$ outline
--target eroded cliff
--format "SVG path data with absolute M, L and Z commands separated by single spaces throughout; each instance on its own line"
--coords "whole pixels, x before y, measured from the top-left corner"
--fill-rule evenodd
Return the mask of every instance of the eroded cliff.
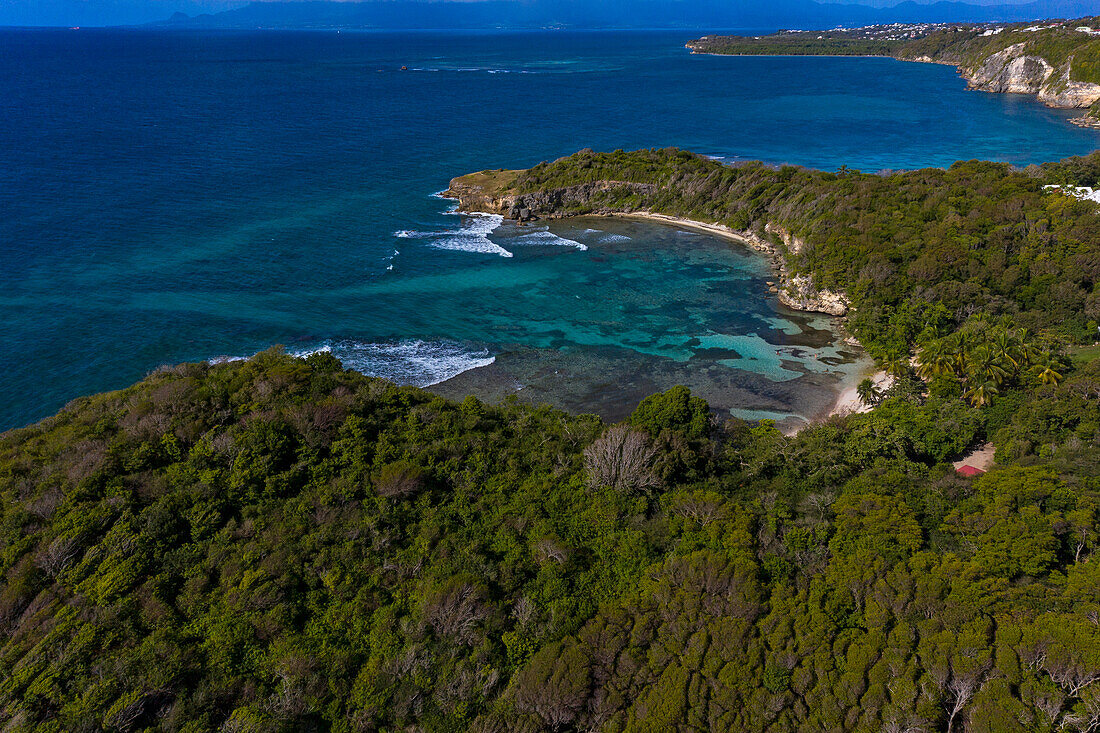
M 961 65 L 959 69 L 972 88 L 991 92 L 1033 94 L 1049 106 L 1063 108 L 1087 108 L 1100 99 L 1100 84 L 1073 79 L 1073 56 L 1058 66 L 1053 65 L 1040 55 L 1035 54 L 1026 41 L 1013 45 L 989 56 L 979 63 L 971 66 Z

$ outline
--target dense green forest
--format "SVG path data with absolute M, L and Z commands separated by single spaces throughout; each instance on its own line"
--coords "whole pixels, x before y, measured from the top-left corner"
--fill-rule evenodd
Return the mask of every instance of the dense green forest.
M 688 47 L 697 52 L 727 55 L 752 55 L 813 56 L 831 55 L 840 56 L 894 56 L 905 43 L 897 40 L 851 37 L 847 34 L 831 33 L 823 36 L 813 32 L 786 32 L 775 35 L 756 37 L 728 36 L 708 36 L 689 42 Z
M 298 359 L 272 349 L 242 363 L 182 365 L 159 370 L 127 390 L 78 399 L 47 421 L 0 435 L 0 715 L 5 731 L 659 731 L 670 730 L 867 731 L 1096 731 L 1100 725 L 1100 433 L 1100 358 L 1086 343 L 1097 319 L 1100 227 L 1096 206 L 1041 187 L 1051 182 L 1090 182 L 1100 173 L 1098 154 L 1020 172 L 989 162 L 886 175 L 718 164 L 680 150 L 579 155 L 494 179 L 512 192 L 543 192 L 595 181 L 620 181 L 590 194 L 581 209 L 643 207 L 751 229 L 777 222 L 806 241 L 790 263 L 853 297 L 852 327 L 899 379 L 869 413 L 839 417 L 785 437 L 772 424 L 719 420 L 682 386 L 646 399 L 622 425 L 517 403 L 455 402 L 346 370 L 328 353 Z M 996 445 L 997 466 L 976 480 L 957 476 L 949 461 L 987 439 Z
M 1100 360 L 1089 361 L 1058 384 L 1004 395 L 985 408 L 922 394 L 917 382 L 904 382 L 868 414 L 841 418 L 786 438 L 768 424 L 715 423 L 703 403 L 681 387 L 645 400 L 624 426 L 513 403 L 456 402 L 348 372 L 328 354 L 297 359 L 271 351 L 246 363 L 185 365 L 161 371 L 125 391 L 77 400 L 54 417 L 0 439 L 2 590 L 0 594 L 0 713 L 9 731 L 784 730 L 1093 730 L 1100 717 L 1100 562 L 1095 562 L 1100 497 Z M 985 436 L 997 442 L 1001 466 L 976 481 L 957 477 L 946 460 Z

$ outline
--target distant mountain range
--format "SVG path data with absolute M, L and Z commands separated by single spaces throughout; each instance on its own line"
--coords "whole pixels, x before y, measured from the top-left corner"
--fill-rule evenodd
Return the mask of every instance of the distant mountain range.
M 696 29 L 744 28 L 820 28 L 887 23 L 1028 21 L 1043 18 L 1073 18 L 1100 13 L 1100 0 L 1040 0 L 1023 4 L 979 5 L 956 2 L 921 4 L 909 1 L 887 8 L 796 0 L 775 0 L 764 4 L 756 0 L 618 0 L 596 3 L 589 0 L 484 0 L 479 2 L 396 0 L 349 2 L 311 0 L 296 2 L 254 2 L 238 9 L 192 17 L 180 13 L 152 25 L 185 28 L 304 28 L 451 29 L 502 28 L 673 28 Z

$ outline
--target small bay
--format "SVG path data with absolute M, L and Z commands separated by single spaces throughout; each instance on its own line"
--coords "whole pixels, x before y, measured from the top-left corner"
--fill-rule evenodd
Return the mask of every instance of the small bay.
M 354 368 L 457 396 L 472 391 L 494 400 L 507 394 L 618 418 L 644 395 L 682 382 L 724 410 L 743 417 L 815 416 L 828 409 L 834 385 L 866 365 L 834 336 L 831 319 L 785 310 L 768 293 L 769 270 L 758 254 L 714 235 L 632 220 L 575 219 L 521 228 L 486 217 L 458 217 L 436 196 L 452 176 L 483 168 L 527 166 L 578 150 L 678 146 L 723 159 L 881 170 L 947 165 L 958 159 L 993 159 L 1024 165 L 1092 151 L 1100 133 L 1066 124 L 1070 112 L 1047 109 L 1028 97 L 970 92 L 952 68 L 879 59 L 690 56 L 683 46 L 692 33 L 471 33 L 0 31 L 0 306 L 0 430 L 38 420 L 78 395 L 125 386 L 163 363 L 252 354 L 275 343 L 299 354 L 326 347 Z

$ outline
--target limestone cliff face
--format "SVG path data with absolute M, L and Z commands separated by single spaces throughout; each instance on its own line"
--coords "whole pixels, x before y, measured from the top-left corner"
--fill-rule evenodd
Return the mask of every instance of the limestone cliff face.
M 1038 96 L 1041 101 L 1052 107 L 1067 108 L 1087 108 L 1100 99 L 1100 85 L 1084 82 L 1070 80 L 1070 65 L 1061 67 L 1061 73 L 1053 75 L 1051 79 L 1040 91 Z
M 778 237 L 791 254 L 800 254 L 805 247 L 805 241 L 793 235 L 784 228 L 776 224 L 770 222 L 765 225 L 765 231 Z
M 454 199 L 459 202 L 459 210 L 465 212 L 474 212 L 507 215 L 515 202 L 515 196 L 489 190 L 481 184 L 468 182 L 466 175 L 453 179 L 450 183 L 448 189 L 441 194 L 447 198 Z
M 835 316 L 845 316 L 850 308 L 850 300 L 842 293 L 816 287 L 810 275 L 794 274 L 789 271 L 780 248 L 750 230 L 740 233 L 748 243 L 756 249 L 770 255 L 779 277 L 778 297 L 781 303 L 795 310 L 822 313 Z M 806 247 L 806 242 L 779 225 L 769 221 L 765 226 L 765 232 L 779 238 L 789 255 L 799 255 Z
M 1056 68 L 1042 57 L 1026 54 L 1027 43 L 1018 43 L 990 56 L 977 67 L 959 67 L 971 88 L 992 92 L 1032 94 L 1048 106 L 1062 108 L 1087 108 L 1100 98 L 1100 85 L 1071 79 L 1072 57 Z M 931 61 L 927 56 L 911 59 L 918 61 Z
M 847 297 L 841 293 L 815 287 L 811 275 L 796 275 L 792 276 L 785 274 L 783 278 L 783 285 L 780 289 L 778 294 L 780 302 L 795 310 L 823 313 L 836 316 L 843 316 L 847 314 L 850 304 Z
M 988 57 L 977 66 L 967 66 L 955 55 L 948 53 L 936 58 L 926 56 L 901 56 L 902 60 L 956 65 L 971 88 L 996 93 L 1016 93 L 1036 95 L 1041 102 L 1055 108 L 1085 108 L 1100 100 L 1100 85 L 1071 79 L 1073 56 L 1057 67 L 1053 66 L 1044 58 L 1027 53 L 1027 42 L 1021 42 L 1008 47 Z
M 1024 55 L 1024 42 L 1009 47 L 989 57 L 979 68 L 963 71 L 972 88 L 993 92 L 1010 93 L 1039 94 L 1048 80 L 1054 73 L 1053 67 L 1042 58 Z

